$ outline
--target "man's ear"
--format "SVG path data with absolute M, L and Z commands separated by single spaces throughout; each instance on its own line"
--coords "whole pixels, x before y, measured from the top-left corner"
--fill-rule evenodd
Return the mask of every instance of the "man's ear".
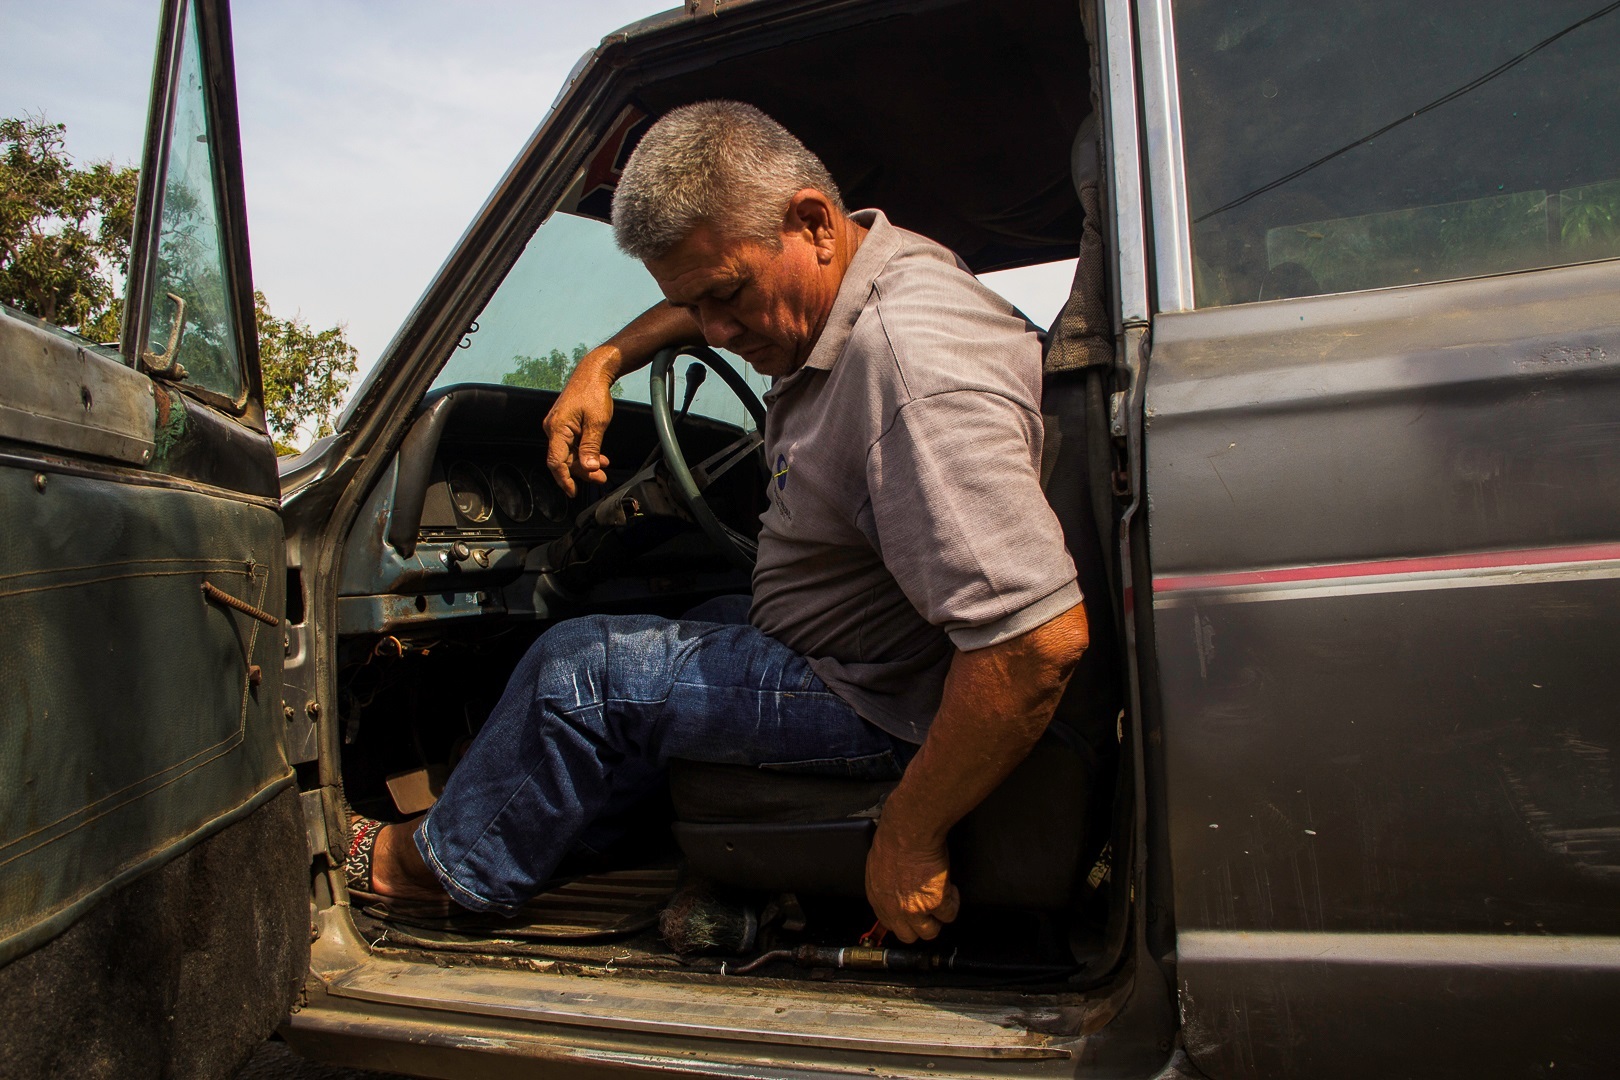
M 790 235 L 796 235 L 815 246 L 822 262 L 830 262 L 835 252 L 835 234 L 834 225 L 838 214 L 828 197 L 818 189 L 806 188 L 795 194 L 790 200 L 785 217 L 784 231 Z

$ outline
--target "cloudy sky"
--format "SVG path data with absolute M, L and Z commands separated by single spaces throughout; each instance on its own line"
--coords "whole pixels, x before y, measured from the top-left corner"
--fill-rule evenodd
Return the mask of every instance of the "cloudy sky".
M 577 59 L 613 29 L 672 6 L 668 0 L 594 0 L 587 4 L 547 0 L 482 0 L 477 4 L 429 0 L 236 0 L 233 14 L 246 189 L 255 281 L 278 315 L 300 314 L 317 327 L 346 322 L 365 367 L 375 359 L 494 184 L 550 105 Z M 157 22 L 156 0 L 0 0 L 0 117 L 39 112 L 68 125 L 68 151 L 78 159 L 135 163 L 140 153 Z M 995 283 L 1039 322 L 1050 320 L 1066 291 L 1066 272 L 992 274 Z

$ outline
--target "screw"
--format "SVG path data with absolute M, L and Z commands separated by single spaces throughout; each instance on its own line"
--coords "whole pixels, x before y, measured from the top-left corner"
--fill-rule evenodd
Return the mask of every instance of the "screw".
M 311 700 L 306 705 L 306 714 L 313 720 L 319 717 L 321 710 L 320 704 L 317 701 Z
M 41 493 L 45 491 L 47 484 L 47 476 L 43 473 L 36 473 L 34 477 L 34 485 L 37 491 Z
M 295 719 L 295 711 L 292 706 L 284 703 L 283 709 L 285 722 L 290 723 Z

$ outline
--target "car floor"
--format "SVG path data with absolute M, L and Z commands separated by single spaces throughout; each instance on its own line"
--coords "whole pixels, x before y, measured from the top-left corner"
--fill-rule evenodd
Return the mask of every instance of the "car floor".
M 1067 990 L 1066 972 L 1101 944 L 1101 918 L 1065 918 L 1037 912 L 969 908 L 935 940 L 906 947 L 891 939 L 883 944 L 937 959 L 938 968 L 953 960 L 1005 966 L 998 970 L 836 970 L 783 957 L 761 964 L 757 975 L 737 970 L 770 952 L 814 945 L 834 949 L 856 946 L 872 928 L 871 912 L 863 899 L 763 894 L 725 890 L 686 877 L 677 852 L 668 848 L 643 855 L 638 864 L 580 874 L 557 882 L 515 919 L 469 913 L 450 915 L 362 904 L 352 911 L 356 927 L 377 955 L 392 954 L 399 959 L 428 959 L 439 965 L 482 964 L 591 974 L 614 970 L 746 980 L 825 981 L 918 988 L 953 987 L 966 990 L 1006 988 Z M 702 905 L 701 916 L 690 915 L 694 896 Z M 738 939 L 757 927 L 740 948 Z

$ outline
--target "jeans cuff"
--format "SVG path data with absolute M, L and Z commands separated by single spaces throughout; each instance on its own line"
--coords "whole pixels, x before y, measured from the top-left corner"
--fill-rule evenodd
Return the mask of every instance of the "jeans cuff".
M 467 888 L 456 879 L 437 856 L 428 833 L 429 814 L 413 833 L 413 840 L 426 865 L 431 869 L 450 898 L 463 907 L 476 912 L 492 912 L 509 916 L 516 914 L 522 905 L 503 904 L 489 899 Z

